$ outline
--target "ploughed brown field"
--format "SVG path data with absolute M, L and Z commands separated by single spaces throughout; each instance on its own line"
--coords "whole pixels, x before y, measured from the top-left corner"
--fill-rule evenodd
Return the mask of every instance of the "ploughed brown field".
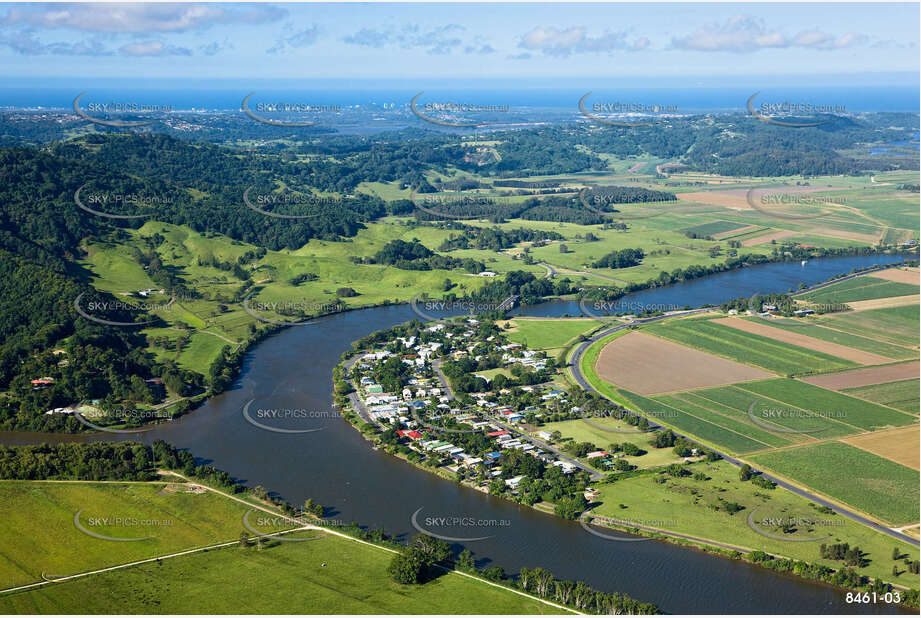
M 853 388 L 904 380 L 918 377 L 921 369 L 921 362 L 916 361 L 886 366 L 852 370 L 840 373 L 812 376 L 799 379 L 805 382 L 835 391 L 847 388 Z
M 850 301 L 846 303 L 853 311 L 864 311 L 883 308 L 904 306 L 917 304 L 920 297 L 916 294 L 912 295 L 857 301 Z
M 655 337 L 641 332 L 631 332 L 612 341 L 601 351 L 595 367 L 596 373 L 605 381 L 642 395 L 646 395 L 716 386 L 739 382 L 770 378 L 773 374 Z
M 826 341 L 802 334 L 774 327 L 763 321 L 753 321 L 737 318 L 722 318 L 714 322 L 746 332 L 763 336 L 779 341 L 804 348 L 832 355 L 839 358 L 866 365 L 886 364 L 892 362 L 892 359 L 868 352 Z
M 892 268 L 886 270 L 875 272 L 869 276 L 907 284 L 919 285 L 919 269 L 910 269 Z
M 921 436 L 917 424 L 892 430 L 875 432 L 841 439 L 841 441 L 916 470 L 921 469 L 919 462 L 919 449 L 921 449 Z
M 770 242 L 772 240 L 781 240 L 796 235 L 798 232 L 786 230 L 777 230 L 767 234 L 748 239 L 742 242 L 742 247 L 748 247 Z

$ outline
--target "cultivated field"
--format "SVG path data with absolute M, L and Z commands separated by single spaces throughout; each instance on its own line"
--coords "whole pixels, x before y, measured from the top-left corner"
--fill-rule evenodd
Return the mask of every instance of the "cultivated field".
M 884 362 L 892 362 L 887 359 L 901 359 L 918 356 L 918 350 L 905 345 L 899 345 L 847 332 L 831 327 L 831 323 L 824 318 L 809 318 L 793 320 L 781 319 L 766 320 L 758 317 L 743 318 L 749 321 L 778 330 L 786 330 L 798 335 L 805 335 L 823 341 L 885 357 Z
M 797 298 L 819 303 L 849 303 L 853 301 L 862 301 L 919 294 L 919 285 L 893 281 L 868 275 L 846 280 L 802 295 Z
M 645 332 L 672 340 L 685 345 L 726 357 L 738 362 L 757 366 L 772 372 L 786 375 L 830 371 L 854 366 L 855 363 L 827 354 L 797 347 L 766 337 L 717 324 L 715 320 L 699 319 L 683 319 L 652 325 L 645 328 Z M 677 387 L 670 390 L 685 390 L 690 387 Z M 740 380 L 724 380 L 719 383 L 727 383 Z
M 855 388 L 843 389 L 844 392 L 855 397 L 883 404 L 903 411 L 915 414 L 919 414 L 919 378 L 911 379 Z
M 642 332 L 632 332 L 608 344 L 601 352 L 596 365 L 596 373 L 603 379 L 630 391 L 644 395 L 759 379 L 771 376 L 766 372 L 651 336 Z
M 840 440 L 846 443 L 879 456 L 916 470 L 921 469 L 921 462 L 919 462 L 919 452 L 921 452 L 921 434 L 916 427 L 911 426 L 902 428 L 850 437 Z
M 898 296 L 849 302 L 848 305 L 853 311 L 862 311 L 917 305 L 918 299 L 917 295 L 913 294 L 905 296 Z
M 915 361 L 911 362 L 885 366 L 860 369 L 825 375 L 804 377 L 800 380 L 823 388 L 837 391 L 849 388 L 854 388 L 904 380 L 918 376 L 921 371 L 921 363 Z
M 893 268 L 876 272 L 872 276 L 874 277 L 916 286 L 921 285 L 921 281 L 919 281 L 919 270 L 916 268 Z
M 797 332 L 793 326 L 789 330 L 774 328 L 768 321 L 761 319 L 747 319 L 731 317 L 712 321 L 713 323 L 738 329 L 748 333 L 765 336 L 775 340 L 838 357 L 860 364 L 867 365 L 882 364 L 890 361 L 892 359 L 873 353 L 859 350 L 835 343 L 812 337 L 803 333 Z
M 783 475 L 894 525 L 904 525 L 919 522 L 918 488 L 920 479 L 918 472 L 853 446 L 834 441 L 796 447 L 752 456 L 753 462 Z

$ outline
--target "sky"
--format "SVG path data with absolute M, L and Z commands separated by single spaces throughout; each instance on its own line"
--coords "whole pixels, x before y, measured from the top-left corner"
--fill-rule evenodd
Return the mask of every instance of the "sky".
M 667 78 L 691 79 L 714 86 L 736 84 L 742 76 L 799 76 L 806 83 L 831 76 L 841 85 L 880 84 L 886 80 L 917 85 L 919 66 L 919 4 L 843 3 L 797 4 L 664 4 L 420 4 L 230 3 L 139 4 L 5 4 L 0 4 L 0 77 L 37 79 L 58 77 L 233 80 L 241 78 L 362 80 L 465 79 L 519 80 L 548 87 L 581 77 L 629 79 L 640 85 Z

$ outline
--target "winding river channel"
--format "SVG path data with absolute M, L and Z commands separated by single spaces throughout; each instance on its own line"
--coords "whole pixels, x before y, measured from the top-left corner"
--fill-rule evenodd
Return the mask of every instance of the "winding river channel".
M 656 540 L 617 542 L 591 535 L 578 524 L 463 487 L 374 449 L 347 422 L 335 416 L 331 404 L 331 370 L 355 339 L 417 317 L 407 304 L 346 312 L 314 325 L 293 327 L 271 337 L 251 350 L 233 387 L 184 418 L 139 435 L 70 436 L 0 431 L 0 444 L 19 444 L 97 439 L 167 440 L 252 486 L 261 485 L 296 505 L 309 497 L 327 506 L 327 518 L 380 528 L 403 539 L 417 533 L 412 521 L 439 534 L 472 540 L 463 542 L 482 566 L 501 566 L 510 574 L 524 567 L 544 566 L 562 578 L 583 580 L 599 589 L 624 592 L 638 599 L 653 602 L 668 613 L 894 613 L 897 609 L 881 605 L 868 607 L 845 604 L 843 591 L 771 572 L 762 568 Z M 630 295 L 620 302 L 634 309 L 637 303 L 696 307 L 737 297 L 795 289 L 800 283 L 813 284 L 860 267 L 897 261 L 897 257 L 885 255 L 822 259 L 756 266 Z M 308 410 L 306 417 L 259 421 L 286 429 L 318 429 L 308 433 L 279 433 L 261 428 L 245 420 L 241 410 L 252 400 L 251 415 L 258 409 Z M 516 313 L 538 316 L 581 315 L 578 302 L 553 302 L 517 309 Z M 446 525 L 437 518 L 458 518 L 454 525 Z

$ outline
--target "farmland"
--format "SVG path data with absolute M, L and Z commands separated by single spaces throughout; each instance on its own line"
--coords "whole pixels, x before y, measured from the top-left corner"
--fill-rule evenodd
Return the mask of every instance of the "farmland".
M 828 390 L 806 383 L 789 379 L 778 379 L 740 385 L 742 389 L 801 409 L 827 413 L 832 419 L 865 431 L 869 431 L 911 424 L 917 422 L 917 417 Z
M 921 363 L 914 361 L 904 363 L 858 369 L 842 372 L 801 378 L 802 381 L 831 390 L 840 390 L 904 380 L 917 376 L 921 367 Z
M 799 298 L 816 303 L 841 303 L 911 295 L 919 293 L 919 286 L 887 280 L 869 275 L 851 279 L 804 294 Z
M 828 315 L 821 318 L 823 325 L 857 335 L 897 345 L 909 345 L 917 348 L 919 343 L 919 305 L 915 304 L 906 306 L 882 308 L 857 312 L 851 312 Z
M 660 424 L 671 427 L 684 434 L 692 435 L 713 446 L 724 449 L 737 454 L 763 450 L 769 447 L 764 443 L 753 439 L 744 434 L 728 429 L 717 424 L 697 417 L 655 399 L 647 398 L 637 394 L 622 390 L 621 394 L 631 403 L 633 408 L 638 410 L 648 417 L 653 418 Z
M 918 395 L 921 385 L 918 378 L 906 380 L 846 389 L 840 391 L 850 395 L 889 406 L 907 412 L 918 414 L 919 410 L 919 399 Z
M 908 467 L 916 471 L 921 469 L 921 461 L 919 461 L 919 452 L 921 452 L 921 435 L 915 427 L 906 427 L 898 429 L 864 434 L 843 439 L 842 442 L 852 445 L 884 458 Z
M 820 444 L 801 446 L 753 456 L 749 458 L 755 463 L 817 490 L 836 500 L 855 507 L 894 525 L 903 525 L 919 521 L 918 489 L 919 483 L 918 472 L 853 446 L 839 442 L 825 442 Z
M 831 355 L 804 349 L 755 334 L 747 333 L 703 319 L 685 319 L 647 326 L 645 332 L 743 363 L 763 368 L 774 373 L 786 375 L 829 371 L 855 366 L 852 362 L 839 359 Z
M 613 384 L 643 395 L 770 377 L 768 373 L 703 352 L 648 335 L 643 331 L 629 333 L 604 347 L 601 351 L 594 370 L 599 377 Z
M 902 359 L 917 356 L 917 351 L 907 347 L 888 343 L 875 339 L 852 334 L 817 324 L 800 322 L 792 324 L 784 320 L 775 320 L 769 321 L 754 317 L 744 318 L 766 328 L 780 329 L 798 335 L 802 335 L 822 341 L 892 359 Z M 886 362 L 885 358 L 880 362 Z
M 690 475 L 677 478 L 663 475 L 665 483 L 656 483 L 654 474 L 637 475 L 599 486 L 601 505 L 591 511 L 599 515 L 694 536 L 841 569 L 841 563 L 821 558 L 819 548 L 822 536 L 830 542 L 849 542 L 867 552 L 870 563 L 860 571 L 872 576 L 891 579 L 892 548 L 897 545 L 905 555 L 917 556 L 918 549 L 837 515 L 821 513 L 806 500 L 782 489 L 764 490 L 748 482 L 740 481 L 737 469 L 726 461 L 696 463 L 684 466 Z M 798 520 L 804 523 L 796 529 L 785 533 L 763 522 L 772 518 Z M 908 586 L 917 585 L 917 578 L 901 568 L 902 574 L 893 581 Z M 775 539 L 758 533 L 749 526 L 747 520 L 755 512 L 755 527 L 768 533 L 790 539 Z M 726 503 L 735 503 L 744 507 L 742 511 L 731 514 L 719 506 Z M 696 473 L 704 474 L 704 479 L 691 477 Z

